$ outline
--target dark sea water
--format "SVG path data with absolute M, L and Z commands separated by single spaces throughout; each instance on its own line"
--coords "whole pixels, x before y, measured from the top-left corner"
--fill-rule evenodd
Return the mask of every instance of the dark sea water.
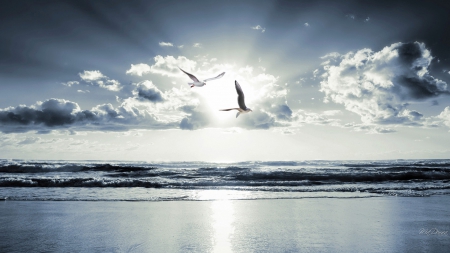
M 337 161 L 325 160 L 303 161 L 257 161 L 230 163 L 186 162 L 133 162 L 111 161 L 49 161 L 27 160 L 10 160 L 2 159 L 0 163 L 0 200 L 67 200 L 112 201 L 122 200 L 133 201 L 203 200 L 230 199 L 272 199 L 295 198 L 351 198 L 391 196 L 425 196 L 450 194 L 450 160 L 387 160 L 365 161 Z

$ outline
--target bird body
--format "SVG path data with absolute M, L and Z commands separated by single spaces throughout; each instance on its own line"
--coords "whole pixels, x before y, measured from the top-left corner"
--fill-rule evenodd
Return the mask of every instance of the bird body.
M 191 88 L 196 87 L 202 87 L 206 85 L 206 82 L 217 79 L 221 78 L 225 73 L 225 72 L 222 73 L 215 77 L 206 79 L 202 81 L 201 82 L 198 78 L 191 74 L 185 71 L 180 68 L 179 69 L 190 77 L 194 82 L 191 82 L 187 84 L 190 85 Z
M 236 119 L 240 114 L 245 113 L 252 112 L 252 110 L 245 105 L 245 99 L 244 94 L 241 87 L 237 81 L 235 81 L 235 86 L 238 96 L 238 102 L 239 108 L 234 108 L 222 109 L 219 111 L 224 111 L 237 110 Z

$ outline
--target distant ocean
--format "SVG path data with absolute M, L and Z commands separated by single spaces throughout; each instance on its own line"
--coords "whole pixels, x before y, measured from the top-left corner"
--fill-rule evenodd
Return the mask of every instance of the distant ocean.
M 31 160 L 12 160 L 2 159 L 0 163 L 0 200 L 111 201 L 159 201 L 192 200 L 251 199 L 337 198 L 361 198 L 391 196 L 413 196 L 450 195 L 450 160 L 384 160 L 362 161 L 335 161 L 325 160 L 303 161 L 256 161 L 229 163 L 189 162 L 154 162 L 90 161 L 53 161 Z

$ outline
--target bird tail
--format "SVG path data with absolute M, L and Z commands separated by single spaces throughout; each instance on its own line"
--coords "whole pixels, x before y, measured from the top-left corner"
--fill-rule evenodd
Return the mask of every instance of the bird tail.
M 234 109 L 229 108 L 231 109 L 221 109 L 218 111 L 229 111 Z
M 240 114 L 239 110 L 236 115 L 236 119 Z

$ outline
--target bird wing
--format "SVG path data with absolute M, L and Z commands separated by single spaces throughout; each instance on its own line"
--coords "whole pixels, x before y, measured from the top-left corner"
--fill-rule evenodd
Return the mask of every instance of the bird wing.
M 180 68 L 179 69 L 186 74 L 195 82 L 200 82 L 195 76 L 191 74 L 186 72 Z
M 203 81 L 205 82 L 213 80 L 218 79 L 224 76 L 225 72 L 222 73 L 215 77 L 206 79 Z
M 246 108 L 244 94 L 242 90 L 242 89 L 237 81 L 235 81 L 235 84 L 236 90 L 238 94 L 238 103 L 240 108 L 244 110 L 246 110 L 247 106 Z
M 228 109 L 220 109 L 220 111 L 224 111 L 237 110 L 239 111 L 240 108 L 230 108 Z

